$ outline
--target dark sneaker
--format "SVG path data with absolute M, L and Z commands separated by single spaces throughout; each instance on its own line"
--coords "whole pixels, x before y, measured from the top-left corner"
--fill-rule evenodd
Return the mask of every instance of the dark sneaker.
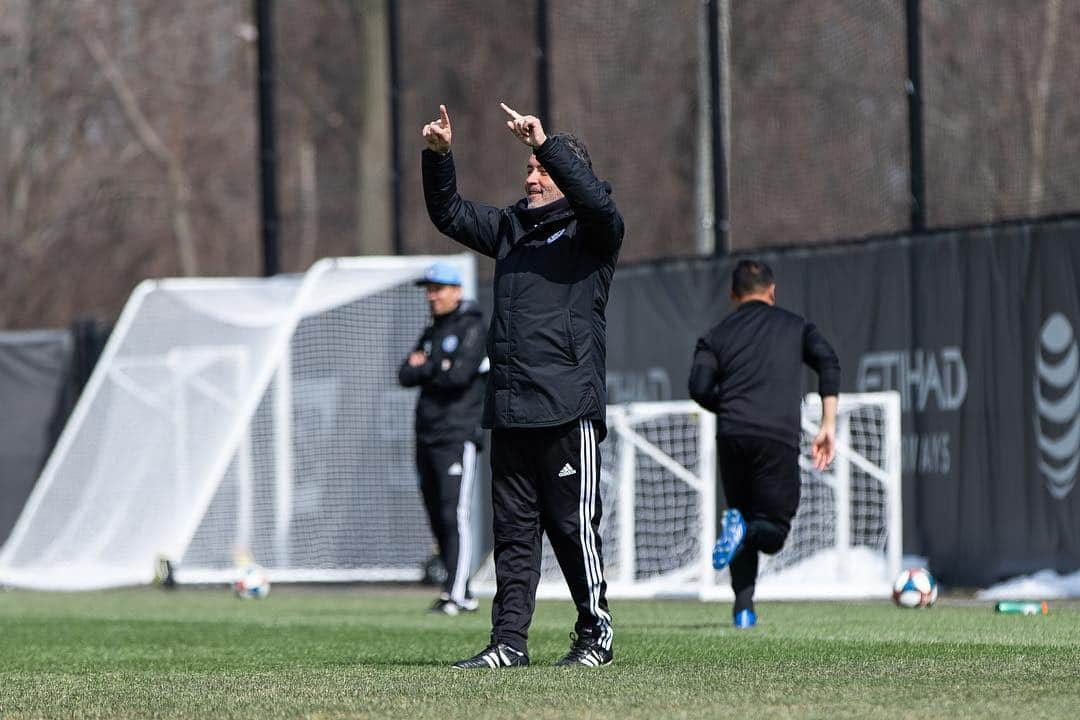
M 478 599 L 468 596 L 456 603 L 459 612 L 475 612 L 479 606 Z
M 450 599 L 448 595 L 444 593 L 435 601 L 429 609 L 429 613 L 440 614 L 451 616 L 456 616 L 459 610 L 456 604 Z
M 436 614 L 441 614 L 449 616 L 456 616 L 463 613 L 471 613 L 477 610 L 479 603 L 475 598 L 465 598 L 460 602 L 456 602 L 444 594 L 442 594 L 429 609 L 429 612 Z
M 491 669 L 503 667 L 525 667 L 529 665 L 529 659 L 527 654 L 517 650 L 504 643 L 493 643 L 480 653 L 472 657 L 455 662 L 452 667 L 456 669 Z
M 603 648 L 598 640 L 590 637 L 580 636 L 571 633 L 572 644 L 568 653 L 554 664 L 558 667 L 576 666 L 599 667 L 613 663 L 613 650 Z

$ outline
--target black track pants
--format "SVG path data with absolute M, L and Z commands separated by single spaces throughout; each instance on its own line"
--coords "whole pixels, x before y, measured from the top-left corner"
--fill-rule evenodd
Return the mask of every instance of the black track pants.
M 783 548 L 798 507 L 801 489 L 801 478 L 798 463 L 798 450 L 783 443 L 760 437 L 740 436 L 718 438 L 718 462 L 727 505 L 740 510 L 747 524 L 747 531 L 743 546 L 731 561 L 730 568 L 731 582 L 735 597 L 734 611 L 753 608 L 752 600 L 759 564 L 758 553 L 775 554 Z
M 461 604 L 469 593 L 468 585 L 474 541 L 470 516 L 475 488 L 477 457 L 476 446 L 471 442 L 454 442 L 428 445 L 418 444 L 416 449 L 420 486 L 431 527 L 448 574 L 441 590 L 453 600 Z
M 593 424 L 588 419 L 553 428 L 495 429 L 492 438 L 492 489 L 497 590 L 492 611 L 492 639 L 526 652 L 528 631 L 535 606 L 535 595 L 540 573 L 542 543 L 541 532 L 546 532 L 577 608 L 576 633 L 597 638 L 610 650 L 613 632 L 607 604 L 599 526 L 603 510 L 599 492 L 600 455 Z

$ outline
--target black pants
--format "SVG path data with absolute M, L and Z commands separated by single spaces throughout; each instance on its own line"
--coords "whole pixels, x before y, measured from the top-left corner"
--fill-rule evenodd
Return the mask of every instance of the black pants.
M 577 609 L 576 631 L 579 635 L 597 638 L 609 650 L 612 642 L 611 620 L 607 604 L 599 525 L 603 511 L 599 491 L 600 454 L 592 421 L 582 420 L 554 428 L 496 429 L 492 437 L 492 491 L 497 589 L 492 612 L 492 641 L 504 642 L 521 651 L 527 651 L 527 636 L 535 605 L 535 595 L 540 575 L 542 532 L 546 532 Z
M 471 442 L 453 442 L 427 445 L 418 444 L 416 450 L 417 466 L 420 478 L 420 486 L 433 534 L 438 544 L 439 552 L 447 571 L 447 577 L 443 584 L 443 592 L 459 604 L 469 595 L 468 581 L 470 574 L 474 540 L 472 531 L 471 514 L 476 475 L 476 446 Z
M 730 568 L 731 583 L 735 596 L 734 612 L 753 608 L 753 596 L 759 561 L 758 553 L 775 554 L 783 548 L 798 508 L 801 489 L 801 477 L 798 464 L 799 449 L 771 439 L 747 436 L 718 437 L 718 462 L 727 505 L 739 510 L 748 524 L 743 546 L 731 561 Z

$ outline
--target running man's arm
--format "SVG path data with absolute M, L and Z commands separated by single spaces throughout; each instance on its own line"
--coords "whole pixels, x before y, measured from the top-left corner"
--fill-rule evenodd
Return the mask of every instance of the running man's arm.
M 706 409 L 715 413 L 719 410 L 718 381 L 718 366 L 716 356 L 706 340 L 702 337 L 697 343 L 688 383 L 689 396 Z
M 824 470 L 832 461 L 835 455 L 835 433 L 838 395 L 831 395 L 822 398 L 822 418 L 819 432 L 812 443 L 812 456 L 815 466 L 819 470 Z
M 818 329 L 812 323 L 807 323 L 804 328 L 803 337 L 803 361 L 816 372 L 819 378 L 819 393 L 822 398 L 838 395 L 840 382 L 840 367 L 838 359 L 834 350 Z
M 812 443 L 812 454 L 815 466 L 820 470 L 824 470 L 832 461 L 835 454 L 835 434 L 840 378 L 840 368 L 838 359 L 832 347 L 813 324 L 807 323 L 804 330 L 803 343 L 803 360 L 819 375 L 819 393 L 822 399 L 822 418 L 819 432 Z

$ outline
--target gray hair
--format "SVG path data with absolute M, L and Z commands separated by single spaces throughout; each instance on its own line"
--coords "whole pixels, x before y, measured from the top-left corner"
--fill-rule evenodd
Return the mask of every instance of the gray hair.
M 551 134 L 549 137 L 561 139 L 579 159 L 583 161 L 591 170 L 592 166 L 591 160 L 585 143 L 574 134 L 560 132 Z

